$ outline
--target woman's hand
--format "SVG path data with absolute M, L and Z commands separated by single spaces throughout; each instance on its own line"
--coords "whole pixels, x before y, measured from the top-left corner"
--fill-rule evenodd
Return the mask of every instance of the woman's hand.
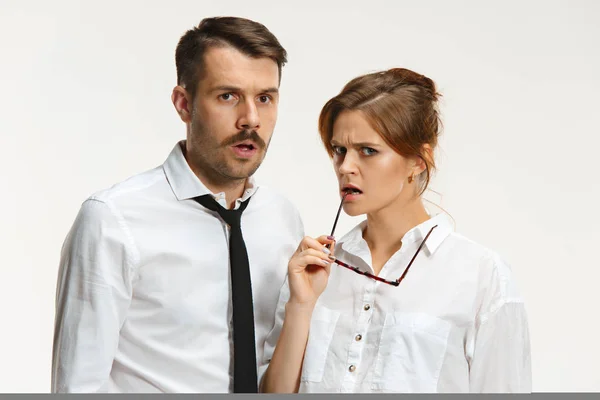
M 290 298 L 288 303 L 300 305 L 314 305 L 319 297 L 326 287 L 330 271 L 331 262 L 335 259 L 331 254 L 333 253 L 334 239 L 329 236 L 321 236 L 315 239 L 307 236 L 303 238 L 296 251 L 290 260 L 288 266 L 288 276 L 290 287 Z M 326 245 L 332 245 L 331 249 L 327 249 Z

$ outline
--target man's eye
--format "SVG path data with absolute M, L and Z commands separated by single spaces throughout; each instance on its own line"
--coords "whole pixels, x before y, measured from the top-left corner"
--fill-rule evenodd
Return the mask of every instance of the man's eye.
M 259 100 L 261 103 L 265 103 L 265 104 L 270 102 L 271 100 L 270 96 L 264 95 L 260 96 L 259 95 Z
M 232 99 L 233 95 L 230 93 L 224 93 L 219 96 L 220 98 L 227 101 L 228 100 Z

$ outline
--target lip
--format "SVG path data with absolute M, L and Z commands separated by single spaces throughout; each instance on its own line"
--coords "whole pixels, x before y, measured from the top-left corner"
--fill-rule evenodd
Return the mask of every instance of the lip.
M 349 189 L 355 189 L 360 191 L 361 193 L 354 194 L 350 193 L 345 196 L 345 198 L 344 202 L 352 201 L 356 200 L 363 194 L 361 189 L 357 186 L 352 184 L 347 184 L 343 185 L 340 191 L 341 196 L 343 196 L 346 194 L 346 190 Z
M 239 158 L 247 159 L 253 157 L 257 153 L 259 149 L 255 142 L 249 140 L 239 142 L 232 145 L 231 148 L 235 155 Z M 244 146 L 252 146 L 252 149 L 246 149 Z

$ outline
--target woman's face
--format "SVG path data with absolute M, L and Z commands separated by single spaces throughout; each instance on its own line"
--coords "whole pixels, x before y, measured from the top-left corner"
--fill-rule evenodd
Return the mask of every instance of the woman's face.
M 346 196 L 343 207 L 346 213 L 351 216 L 376 212 L 394 203 L 406 203 L 416 195 L 417 185 L 414 181 L 410 185 L 407 180 L 411 175 L 420 173 L 422 169 L 413 158 L 404 157 L 393 150 L 371 126 L 361 110 L 341 111 L 334 124 L 331 143 L 334 151 L 333 158 L 335 171 L 338 179 L 341 196 L 348 190 L 355 189 L 359 191 Z

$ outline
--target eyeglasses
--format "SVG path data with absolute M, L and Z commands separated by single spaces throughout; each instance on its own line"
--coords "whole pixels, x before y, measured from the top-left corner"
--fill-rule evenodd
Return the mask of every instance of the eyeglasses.
M 394 286 L 399 286 L 400 282 L 404 279 L 408 271 L 412 264 L 424 245 L 426 241 L 432 232 L 438 225 L 434 225 L 429 231 L 423 240 L 406 268 L 403 273 L 401 277 L 394 281 L 388 280 L 385 279 L 372 274 L 366 271 L 363 271 L 357 268 L 347 264 L 341 261 L 336 258 L 334 262 L 339 265 L 346 268 L 359 274 L 375 280 L 381 282 Z M 342 198 L 330 236 L 333 236 L 338 221 L 342 206 L 346 196 L 350 192 L 346 192 Z M 327 245 L 328 249 L 331 246 Z

